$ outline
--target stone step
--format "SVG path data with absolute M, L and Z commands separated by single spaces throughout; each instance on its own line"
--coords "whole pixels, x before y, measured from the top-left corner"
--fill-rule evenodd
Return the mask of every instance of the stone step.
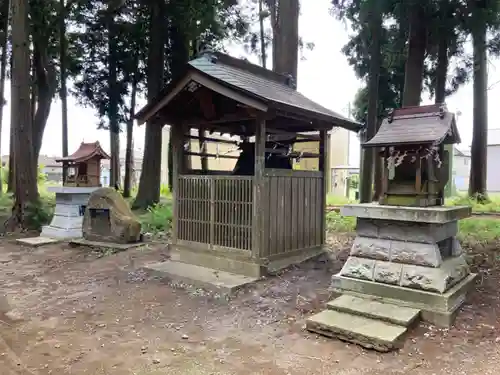
M 402 347 L 404 334 L 407 332 L 407 328 L 402 326 L 396 325 L 356 315 L 330 310 L 326 310 L 313 316 L 307 320 L 306 325 L 307 330 L 329 337 L 357 344 L 368 349 L 373 349 L 382 352 L 388 352 Z
M 406 327 L 410 326 L 419 318 L 420 310 L 412 308 L 404 307 L 371 299 L 358 297 L 345 294 L 326 304 L 328 309 L 350 314 L 378 320 Z
M 239 289 L 258 280 L 259 279 L 250 277 L 212 269 L 191 264 L 170 260 L 164 262 L 144 265 L 143 269 L 147 272 L 158 277 L 165 278 L 177 283 L 181 283 L 225 295 L 230 295 Z

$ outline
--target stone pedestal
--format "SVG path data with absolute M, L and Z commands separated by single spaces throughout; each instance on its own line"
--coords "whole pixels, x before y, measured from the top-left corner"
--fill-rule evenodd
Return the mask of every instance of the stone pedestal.
M 333 287 L 343 293 L 374 298 L 378 298 L 400 305 L 421 309 L 423 319 L 441 326 L 448 326 L 452 324 L 456 311 L 463 304 L 467 290 L 473 283 L 475 275 L 471 275 L 459 242 L 456 238 L 458 230 L 458 221 L 471 215 L 471 207 L 429 207 L 425 208 L 413 207 L 385 206 L 376 204 L 345 205 L 342 210 L 343 216 L 357 216 L 356 237 L 348 259 L 339 274 L 333 276 Z
M 52 221 L 49 225 L 42 228 L 41 236 L 45 237 L 65 239 L 78 238 L 82 237 L 82 226 L 85 209 L 91 193 L 100 188 L 96 187 L 49 187 L 48 190 L 56 193 L 56 205 L 54 215 Z

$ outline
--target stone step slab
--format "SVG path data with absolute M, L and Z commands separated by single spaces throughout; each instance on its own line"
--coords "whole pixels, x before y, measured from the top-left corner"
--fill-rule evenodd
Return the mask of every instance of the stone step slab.
M 345 294 L 327 303 L 327 308 L 331 310 L 372 319 L 403 326 L 405 327 L 409 327 L 419 318 L 420 310 L 412 308 L 404 307 L 371 299 L 363 298 Z
M 338 339 L 356 344 L 369 349 L 373 349 L 382 352 L 388 352 L 402 347 L 404 336 L 407 331 L 406 327 L 395 325 L 381 321 L 332 310 L 325 310 L 313 316 L 306 321 L 306 330 L 325 336 Z

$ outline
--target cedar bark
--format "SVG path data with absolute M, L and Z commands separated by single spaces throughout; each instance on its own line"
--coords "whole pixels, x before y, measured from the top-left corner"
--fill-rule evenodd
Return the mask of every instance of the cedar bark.
M 36 175 L 36 165 L 34 155 L 34 148 L 31 110 L 30 85 L 30 60 L 29 39 L 28 6 L 28 0 L 12 0 L 12 62 L 11 85 L 11 120 L 14 131 L 15 179 L 14 202 L 11 219 L 7 222 L 14 227 L 26 228 L 28 224 L 27 212 L 31 206 L 38 204 L 38 191 Z
M 109 78 L 108 85 L 109 111 L 108 115 L 109 119 L 109 127 L 111 159 L 110 164 L 110 186 L 118 190 L 120 186 L 120 145 L 119 138 L 120 128 L 118 116 L 119 95 L 117 77 L 117 52 L 115 16 L 115 8 L 109 10 L 108 19 L 108 60 Z
M 424 6 L 419 2 L 415 2 L 410 13 L 410 24 L 409 41 L 408 54 L 405 69 L 405 80 L 403 98 L 403 107 L 412 106 L 417 106 L 420 104 L 421 96 L 425 57 L 427 38 L 427 31 Z
M 132 82 L 131 95 L 131 99 L 129 113 L 129 117 L 127 122 L 126 145 L 125 166 L 124 187 L 123 192 L 123 196 L 127 198 L 131 196 L 132 183 L 134 170 L 133 149 L 133 123 L 135 115 L 135 111 L 137 90 L 137 79 L 138 61 L 137 58 L 134 64 L 135 71 Z
M 487 42 L 486 38 L 487 32 L 487 27 L 485 22 L 478 18 L 472 30 L 474 67 L 473 80 L 473 133 L 471 149 L 471 168 L 469 186 L 469 195 L 480 200 L 487 200 L 486 180 L 487 162 L 487 130 L 488 126 L 487 115 Z
M 371 37 L 370 54 L 369 78 L 368 87 L 369 92 L 368 99 L 368 106 L 366 126 L 366 142 L 374 137 L 378 127 L 378 105 L 381 53 L 382 14 L 378 1 L 372 0 L 369 5 L 367 19 Z M 372 183 L 373 171 L 378 149 L 374 148 L 370 148 L 364 150 L 362 162 L 360 188 L 360 203 L 369 203 L 372 199 Z
M 1 44 L 0 71 L 0 146 L 1 144 L 1 134 L 3 119 L 4 108 L 6 101 L 4 96 L 5 94 L 6 67 L 7 61 L 8 28 L 9 24 L 9 16 L 10 0 L 3 0 L 1 12 L 2 12 L 2 35 Z M 3 194 L 3 160 L 0 164 L 0 194 Z M 0 157 L 2 154 L 0 149 L 0 151 Z
M 62 112 L 61 122 L 62 128 L 62 156 L 64 157 L 68 155 L 68 120 L 67 97 L 67 87 L 66 82 L 67 78 L 66 65 L 67 50 L 66 31 L 66 21 L 65 19 L 66 15 L 65 0 L 60 0 L 60 23 L 59 27 L 60 49 L 60 79 L 61 83 L 59 95 L 61 100 Z M 65 163 L 63 165 L 63 184 L 67 177 L 67 167 Z
M 138 193 L 133 205 L 134 208 L 146 208 L 158 202 L 160 197 L 160 189 L 162 133 L 162 128 L 163 124 L 151 119 L 146 125 L 144 153 L 143 160 L 142 171 L 140 179 Z M 151 0 L 149 4 L 151 21 L 150 28 L 150 44 L 148 53 L 147 80 L 147 91 L 148 101 L 152 101 L 161 91 L 164 80 L 164 60 L 165 30 L 164 26 L 165 18 L 165 4 L 163 0 Z
M 290 75 L 297 81 L 299 35 L 299 0 L 279 0 L 277 23 L 278 23 L 277 32 L 273 37 L 273 41 L 275 40 L 277 51 L 276 55 L 274 55 L 273 70 L 278 73 L 286 75 Z

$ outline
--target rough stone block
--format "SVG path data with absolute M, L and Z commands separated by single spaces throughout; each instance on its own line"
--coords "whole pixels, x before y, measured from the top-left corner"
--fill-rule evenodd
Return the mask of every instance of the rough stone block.
M 442 260 L 439 248 L 436 244 L 431 244 L 397 241 L 392 241 L 391 246 L 391 254 L 390 261 L 407 264 L 420 265 L 434 267 L 440 267 Z
M 364 280 L 354 279 L 337 274 L 332 277 L 331 289 L 336 292 L 357 296 L 363 298 L 374 298 L 381 301 L 403 306 L 420 309 L 422 319 L 432 324 L 442 327 L 448 327 L 452 325 L 455 314 L 466 299 L 466 295 L 475 284 L 475 274 L 470 274 L 465 278 L 443 294 L 429 291 L 408 288 Z
M 355 238 L 353 245 L 351 249 L 350 255 L 365 258 L 381 260 L 390 260 L 391 241 L 382 239 L 363 237 L 359 236 Z
M 375 219 L 358 218 L 357 223 L 356 232 L 358 236 L 374 238 L 423 243 L 429 243 L 433 244 L 444 240 L 450 237 L 456 236 L 458 229 L 458 225 L 457 221 L 453 221 L 441 224 L 436 224 L 413 222 L 391 220 Z
M 452 241 L 452 256 L 459 256 L 463 255 L 463 250 L 459 241 L 455 238 L 453 238 Z
M 340 275 L 353 278 L 378 282 L 393 285 L 397 285 L 413 289 L 418 289 L 435 292 L 443 293 L 457 283 L 466 277 L 469 273 L 469 268 L 464 256 L 446 259 L 439 268 L 429 267 L 419 265 L 403 264 L 386 261 L 378 261 L 350 256 L 340 272 Z
M 375 260 L 361 258 L 355 257 L 349 257 L 343 267 L 341 271 L 341 275 L 354 278 L 368 280 L 373 280 L 373 275 Z
M 403 266 L 402 264 L 387 262 L 376 262 L 374 272 L 373 281 L 384 283 L 384 284 L 399 285 L 401 278 Z
M 403 337 L 407 330 L 405 327 L 359 316 L 333 311 L 326 310 L 309 318 L 306 323 L 306 327 L 309 331 L 357 344 L 366 348 L 383 352 L 387 352 L 401 347 Z
M 327 303 L 328 309 L 360 316 L 372 319 L 376 319 L 390 323 L 407 327 L 411 326 L 414 321 L 419 317 L 420 310 L 396 305 L 368 298 L 362 298 L 345 294 Z
M 401 280 L 400 286 L 443 293 L 451 287 L 465 278 L 469 273 L 469 268 L 464 258 L 462 257 L 455 258 L 451 258 L 444 262 L 440 268 L 434 268 L 409 265 L 404 265 Z

